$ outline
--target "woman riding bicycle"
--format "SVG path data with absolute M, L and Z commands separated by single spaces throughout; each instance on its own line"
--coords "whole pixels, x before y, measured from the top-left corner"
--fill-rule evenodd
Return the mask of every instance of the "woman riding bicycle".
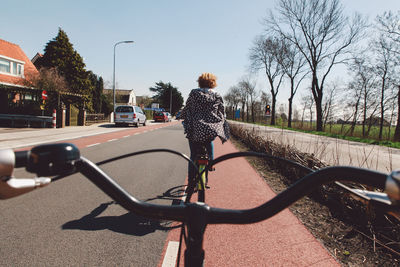
M 193 160 L 200 151 L 203 146 L 206 147 L 209 157 L 212 161 L 213 157 L 213 140 L 218 136 L 223 143 L 229 139 L 229 127 L 226 121 L 225 116 L 223 101 L 222 97 L 218 93 L 213 90 L 217 85 L 216 83 L 217 77 L 210 73 L 204 73 L 199 76 L 198 81 L 199 88 L 192 90 L 187 100 L 181 116 L 184 121 L 183 123 L 186 136 L 188 138 L 190 150 L 190 158 Z M 189 181 L 195 178 L 195 168 L 189 164 L 188 169 L 189 177 Z

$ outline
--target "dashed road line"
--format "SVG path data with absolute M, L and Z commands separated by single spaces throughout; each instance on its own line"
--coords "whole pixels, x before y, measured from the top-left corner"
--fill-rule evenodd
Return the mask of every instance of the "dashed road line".
M 101 144 L 99 143 L 96 143 L 88 145 L 85 147 L 91 147 Z
M 162 267 L 173 267 L 177 264 L 176 263 L 179 247 L 179 242 L 175 241 L 169 241 L 167 248 L 162 265 Z
M 186 200 L 187 196 L 187 194 L 186 193 L 182 195 L 184 196 L 181 197 L 181 201 L 180 205 L 183 205 Z M 184 192 L 186 192 L 186 187 L 187 189 L 187 186 L 184 187 Z
M 118 140 L 119 139 L 109 139 L 111 140 L 107 140 L 107 142 L 110 142 Z
M 127 135 L 123 136 L 123 138 L 131 137 L 129 136 L 131 135 Z

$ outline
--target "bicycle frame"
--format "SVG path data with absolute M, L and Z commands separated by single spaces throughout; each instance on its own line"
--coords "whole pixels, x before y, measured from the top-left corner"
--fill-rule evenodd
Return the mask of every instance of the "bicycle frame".
M 207 151 L 206 151 L 203 146 L 203 152 L 197 156 L 196 163 L 198 167 L 197 178 L 198 200 L 200 202 L 205 202 L 205 194 L 208 172 L 207 167 L 208 169 L 208 156 Z

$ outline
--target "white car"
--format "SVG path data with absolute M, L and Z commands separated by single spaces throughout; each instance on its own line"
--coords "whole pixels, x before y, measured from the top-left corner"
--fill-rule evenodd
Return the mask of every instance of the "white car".
M 123 105 L 117 107 L 114 114 L 114 122 L 116 126 L 123 125 L 127 125 L 132 124 L 138 127 L 142 124 L 145 126 L 146 124 L 146 116 L 145 114 L 140 107 L 136 106 L 127 105 Z

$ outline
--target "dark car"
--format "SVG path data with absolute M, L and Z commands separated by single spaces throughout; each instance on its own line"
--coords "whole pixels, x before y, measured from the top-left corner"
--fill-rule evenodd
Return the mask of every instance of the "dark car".
M 168 122 L 169 120 L 169 119 L 166 113 L 164 112 L 155 112 L 153 115 L 153 120 L 156 122 Z

